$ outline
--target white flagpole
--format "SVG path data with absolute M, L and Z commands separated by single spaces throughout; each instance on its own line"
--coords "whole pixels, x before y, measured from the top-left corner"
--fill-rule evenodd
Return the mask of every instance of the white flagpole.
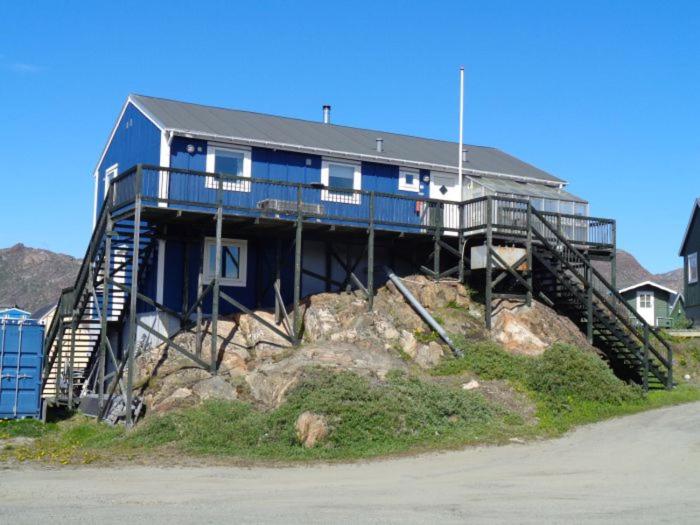
M 463 125 L 464 103 L 464 68 L 463 65 L 460 69 L 460 96 L 459 119 L 459 140 L 458 163 L 458 185 L 460 193 L 459 201 L 463 200 Z

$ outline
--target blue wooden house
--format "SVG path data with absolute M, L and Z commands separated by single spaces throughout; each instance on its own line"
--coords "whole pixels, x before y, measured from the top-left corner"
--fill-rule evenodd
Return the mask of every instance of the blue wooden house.
M 590 216 L 587 201 L 567 191 L 567 182 L 493 147 L 464 146 L 461 151 L 456 143 L 333 124 L 328 106 L 316 122 L 136 95 L 128 96 L 94 170 L 94 231 L 76 284 L 64 292 L 47 335 L 47 369 L 45 396 L 72 403 L 74 395 L 98 391 L 101 406 L 109 374 L 123 374 L 139 344 L 159 344 L 183 329 L 200 329 L 203 320 L 264 308 L 275 309 L 277 324 L 269 326 L 295 345 L 301 338 L 301 300 L 313 293 L 361 290 L 371 309 L 375 287 L 386 280 L 386 266 L 401 274 L 422 272 L 435 279 L 460 279 L 483 289 L 486 300 L 486 324 L 490 327 L 493 304 L 500 299 L 542 300 L 568 314 L 609 357 L 617 370 L 637 380 L 670 382 L 670 364 L 662 349 L 652 348 L 650 364 L 642 348 L 645 343 L 628 331 L 629 317 L 618 313 L 627 303 L 591 265 L 592 260 L 615 261 L 615 220 Z M 202 366 L 217 367 L 216 356 L 187 355 Z M 67 374 L 73 387 L 55 388 Z M 131 399 L 131 390 L 115 381 L 125 398 Z M 64 349 L 72 348 L 69 364 Z

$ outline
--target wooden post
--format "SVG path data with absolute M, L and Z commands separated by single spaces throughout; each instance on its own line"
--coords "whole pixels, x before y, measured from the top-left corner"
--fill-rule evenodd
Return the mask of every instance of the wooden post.
M 202 242 L 200 251 L 198 279 L 197 292 L 197 296 L 195 300 L 197 301 L 196 312 L 196 342 L 195 352 L 197 357 L 201 357 L 202 352 L 203 334 L 202 330 L 203 318 L 203 312 L 202 307 L 203 299 L 199 300 L 205 285 L 203 282 L 203 273 L 204 269 L 203 265 L 204 257 L 204 251 L 206 248 L 206 243 Z
M 491 196 L 487 196 L 486 215 L 486 257 L 485 280 L 485 323 L 488 330 L 492 329 L 492 286 L 493 276 L 492 272 L 493 268 L 492 266 L 493 260 L 491 251 L 493 243 L 493 202 Z
M 281 239 L 277 237 L 276 241 L 275 252 L 275 268 L 274 285 L 278 291 L 279 290 L 281 296 L 281 257 L 282 259 L 281 250 Z M 274 294 L 275 300 L 275 322 L 279 324 L 282 320 L 282 306 L 279 301 L 276 293 Z
M 56 348 L 58 353 L 57 358 L 56 370 L 55 385 L 55 400 L 58 401 L 58 399 L 62 372 L 63 342 L 63 338 L 65 334 L 65 329 L 62 310 L 62 306 L 60 302 L 55 315 L 60 315 L 57 347 Z
M 132 411 L 133 397 L 134 361 L 137 338 L 136 330 L 137 326 L 137 303 L 139 268 L 140 236 L 140 228 L 142 207 L 141 202 L 141 192 L 142 166 L 138 164 L 135 179 L 135 197 L 134 226 L 132 253 L 131 270 L 129 324 L 129 340 L 127 348 L 127 377 L 125 406 L 126 416 L 126 426 L 130 429 L 133 425 L 133 416 Z
M 189 263 L 189 244 L 186 240 L 183 244 L 183 276 L 182 299 L 182 312 L 188 312 L 190 307 L 189 300 L 189 278 L 190 268 Z M 189 323 L 189 318 L 185 320 L 181 321 L 181 328 L 185 322 Z
M 325 266 L 325 291 L 328 293 L 332 291 L 332 262 L 331 247 L 331 243 L 325 240 L 324 244 Z
M 370 195 L 369 216 L 368 249 L 367 288 L 368 300 L 368 308 L 371 312 L 373 308 L 374 288 L 374 243 L 375 245 L 374 238 L 375 237 L 374 224 L 375 194 L 371 191 Z
M 530 201 L 528 199 L 527 206 L 527 215 L 526 220 L 527 224 L 526 243 L 527 267 L 527 281 L 529 288 L 526 295 L 526 303 L 528 307 L 532 306 L 533 270 L 532 237 L 532 206 Z
M 465 280 L 464 253 L 465 248 L 464 221 L 464 210 L 465 204 L 461 203 L 459 206 L 458 243 L 459 258 L 458 259 L 458 278 L 460 283 L 464 284 Z
M 434 235 L 433 267 L 434 275 L 434 279 L 437 283 L 440 279 L 440 251 L 441 249 L 440 244 L 442 221 L 444 211 L 442 202 L 436 205 L 437 210 L 436 215 L 436 221 Z
M 219 307 L 220 297 L 220 280 L 222 269 L 221 265 L 222 261 L 222 229 L 223 211 L 222 207 L 223 203 L 223 181 L 220 173 L 217 177 L 218 182 L 217 193 L 216 227 L 215 250 L 215 272 L 213 289 L 212 294 L 212 300 L 211 323 L 210 322 L 211 334 L 210 363 L 210 372 L 215 375 L 217 370 L 218 326 Z
M 649 374 L 649 327 L 648 323 L 644 323 L 644 346 L 643 369 L 643 375 L 642 380 L 644 392 L 648 392 L 649 388 L 648 382 Z
M 586 294 L 587 338 L 588 343 L 592 345 L 594 336 L 593 331 L 593 291 L 591 279 L 592 275 L 590 270 L 587 266 L 585 272 L 586 279 L 585 290 Z
M 110 300 L 110 286 L 109 282 L 111 278 L 111 241 L 113 225 L 111 215 L 111 210 L 108 210 L 105 237 L 105 250 L 102 283 L 101 325 L 100 336 L 100 345 L 98 377 L 98 406 L 101 413 L 104 405 L 104 383 L 107 343 L 107 322 L 110 310 L 109 306 Z
M 68 368 L 68 406 L 69 410 L 73 410 L 74 371 L 74 366 L 75 350 L 77 326 L 78 310 L 74 309 L 72 312 L 71 321 L 71 331 L 70 348 Z
M 612 242 L 613 248 L 611 258 L 611 284 L 613 289 L 617 291 L 617 282 L 616 245 L 616 223 L 617 222 L 613 221 L 612 226 Z
M 293 315 L 294 329 L 294 336 L 299 341 L 301 334 L 301 316 L 300 307 L 301 285 L 302 230 L 303 226 L 302 201 L 302 188 L 300 184 L 297 188 L 297 215 L 295 241 L 294 287 L 294 311 Z

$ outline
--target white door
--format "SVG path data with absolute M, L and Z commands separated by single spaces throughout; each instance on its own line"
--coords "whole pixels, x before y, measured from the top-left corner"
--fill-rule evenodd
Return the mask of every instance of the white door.
M 637 293 L 637 312 L 643 317 L 646 322 L 652 326 L 655 326 L 654 305 L 654 297 L 653 292 L 641 291 Z
M 444 201 L 457 202 L 461 201 L 461 190 L 458 184 L 458 178 L 457 174 L 431 172 L 430 198 Z M 445 204 L 443 210 L 443 227 L 459 228 L 459 207 L 455 204 Z M 456 236 L 456 232 L 445 232 Z

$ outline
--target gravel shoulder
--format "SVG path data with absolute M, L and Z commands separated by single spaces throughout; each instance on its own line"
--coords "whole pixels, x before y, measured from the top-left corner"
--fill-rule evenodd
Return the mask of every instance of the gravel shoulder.
M 661 522 L 696 523 L 700 512 L 700 402 L 647 412 L 583 427 L 559 439 L 519 445 L 471 448 L 460 451 L 362 463 L 285 468 L 192 467 L 164 468 L 153 467 L 46 469 L 31 467 L 3 470 L 0 474 L 0 522 L 18 524 L 70 518 L 73 523 L 219 523 L 233 519 L 245 523 L 344 523 L 506 522 L 531 523 L 554 522 Z

